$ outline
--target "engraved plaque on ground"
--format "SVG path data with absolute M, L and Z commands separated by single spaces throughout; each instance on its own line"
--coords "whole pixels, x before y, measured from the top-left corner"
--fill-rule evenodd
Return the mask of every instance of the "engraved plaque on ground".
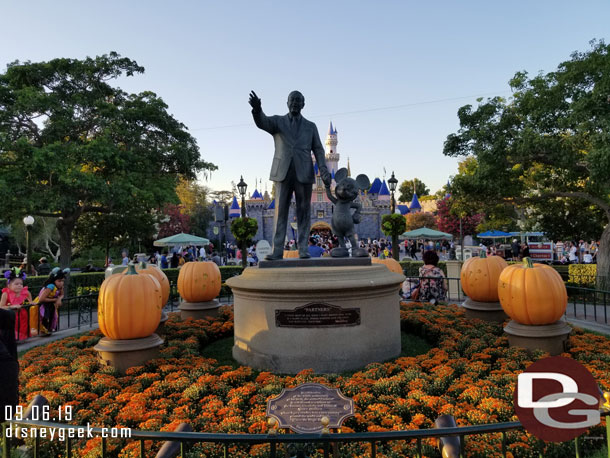
M 347 418 L 354 415 L 354 405 L 353 400 L 342 395 L 339 389 L 333 389 L 317 383 L 305 383 L 293 389 L 284 389 L 280 395 L 269 400 L 267 406 L 267 416 L 275 418 L 278 422 L 278 428 L 289 428 L 298 433 L 321 433 L 323 428 L 321 420 L 324 416 L 330 420 L 328 428 L 340 428 L 343 421 Z
M 308 328 L 355 326 L 360 325 L 360 308 L 345 308 L 325 303 L 310 303 L 292 310 L 282 309 L 275 310 L 275 319 L 277 327 Z

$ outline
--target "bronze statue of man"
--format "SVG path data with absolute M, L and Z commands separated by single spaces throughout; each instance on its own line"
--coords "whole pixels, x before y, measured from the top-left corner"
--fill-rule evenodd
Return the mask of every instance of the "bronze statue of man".
M 309 258 L 308 247 L 308 239 L 310 228 L 310 205 L 313 185 L 315 178 L 311 153 L 312 151 L 318 165 L 322 179 L 326 186 L 330 186 L 331 177 L 326 166 L 324 149 L 315 124 L 300 115 L 305 103 L 303 95 L 296 90 L 289 94 L 287 102 L 289 113 L 283 116 L 266 116 L 262 111 L 260 98 L 252 90 L 249 99 L 255 124 L 261 129 L 274 136 L 275 150 L 270 176 L 270 180 L 275 182 L 275 212 L 276 226 L 273 241 L 273 252 L 264 259 L 269 260 L 282 259 L 291 199 L 293 191 L 295 195 L 298 230 L 298 245 L 300 258 Z

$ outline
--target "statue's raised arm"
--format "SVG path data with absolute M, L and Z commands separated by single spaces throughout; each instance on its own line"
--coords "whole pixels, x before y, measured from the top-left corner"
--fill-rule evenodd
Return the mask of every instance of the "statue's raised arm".
M 257 94 L 253 91 L 252 90 L 249 96 L 249 103 L 255 111 L 260 111 L 262 110 L 261 99 L 256 95 Z

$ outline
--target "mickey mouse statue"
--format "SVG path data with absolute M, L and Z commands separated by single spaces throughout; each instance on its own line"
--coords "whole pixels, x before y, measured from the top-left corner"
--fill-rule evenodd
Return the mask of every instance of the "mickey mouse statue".
M 354 224 L 360 223 L 360 218 L 361 204 L 353 201 L 358 197 L 359 191 L 368 189 L 370 186 L 369 178 L 363 174 L 358 175 L 355 180 L 348 176 L 348 169 L 342 168 L 335 173 L 335 180 L 337 184 L 335 190 L 336 197 L 331 194 L 330 186 L 326 186 L 326 192 L 328 197 L 335 206 L 331 223 L 332 230 L 338 238 L 340 246 L 332 249 L 331 254 L 332 257 L 349 257 L 349 252 L 346 246 L 345 238 L 348 238 L 352 247 L 352 257 L 364 257 L 368 256 L 368 252 L 362 248 L 358 248 L 355 235 Z M 354 207 L 355 211 L 352 215 L 351 209 Z

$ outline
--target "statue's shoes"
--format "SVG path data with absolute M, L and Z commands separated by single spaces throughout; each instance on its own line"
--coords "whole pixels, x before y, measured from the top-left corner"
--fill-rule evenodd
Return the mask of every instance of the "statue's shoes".
M 279 260 L 283 259 L 283 254 L 270 254 L 266 256 L 265 257 L 264 259 L 268 261 Z
M 311 255 L 308 253 L 300 253 L 299 256 L 300 259 L 306 259 L 311 258 Z

